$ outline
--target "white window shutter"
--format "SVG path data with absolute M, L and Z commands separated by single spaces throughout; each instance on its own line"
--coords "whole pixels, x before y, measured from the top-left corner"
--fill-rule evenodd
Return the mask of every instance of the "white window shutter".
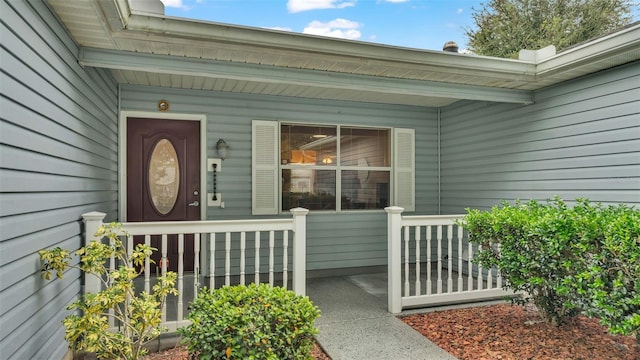
M 279 195 L 278 186 L 278 123 L 275 121 L 266 121 L 254 120 L 252 123 L 252 214 L 257 215 L 265 215 L 278 214 Z
M 403 208 L 407 211 L 415 211 L 415 133 L 414 129 L 406 129 L 396 128 L 394 131 L 394 161 L 393 165 L 394 171 L 394 199 L 395 205 Z

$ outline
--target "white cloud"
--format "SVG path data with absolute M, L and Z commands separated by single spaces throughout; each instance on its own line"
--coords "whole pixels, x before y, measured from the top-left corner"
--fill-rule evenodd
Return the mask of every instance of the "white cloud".
M 311 10 L 322 9 L 340 9 L 355 6 L 355 1 L 333 0 L 288 0 L 287 8 L 290 13 L 294 13 Z
M 361 38 L 361 33 L 358 29 L 362 25 L 357 22 L 339 18 L 325 23 L 316 20 L 311 22 L 304 28 L 303 33 L 324 36 L 353 40 Z
M 456 10 L 456 14 L 461 14 L 465 11 L 463 10 L 465 9 L 459 8 Z
M 401 3 L 408 2 L 411 0 L 384 0 L 385 2 L 394 3 Z
M 162 3 L 167 7 L 172 7 L 181 8 L 183 7 L 182 0 L 161 0 Z

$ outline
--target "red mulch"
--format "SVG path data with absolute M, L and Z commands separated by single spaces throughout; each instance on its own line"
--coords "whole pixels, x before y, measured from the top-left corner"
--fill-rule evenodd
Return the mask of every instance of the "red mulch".
M 634 337 L 609 335 L 603 326 L 599 325 L 598 320 L 581 317 L 572 318 L 567 324 L 557 327 L 540 321 L 537 311 L 533 306 L 523 307 L 505 304 L 433 312 L 407 316 L 400 319 L 442 348 L 461 360 L 603 360 L 640 360 L 640 348 Z M 188 360 L 188 355 L 184 345 L 148 356 L 145 360 Z M 331 360 L 317 344 L 312 353 L 314 360 Z
M 179 346 L 157 353 L 150 354 L 143 359 L 147 360 L 189 360 L 188 352 L 185 346 Z M 312 355 L 314 360 L 331 360 L 331 358 L 326 355 L 320 346 L 316 344 L 312 351 Z
M 608 334 L 605 328 L 598 324 L 598 320 L 584 317 L 577 317 L 558 327 L 540 321 L 537 311 L 533 306 L 522 307 L 506 304 L 496 305 L 427 313 L 403 317 L 402 320 L 448 352 L 462 360 L 562 360 L 582 360 L 603 359 L 636 360 L 640 359 L 640 347 L 633 336 L 616 336 Z

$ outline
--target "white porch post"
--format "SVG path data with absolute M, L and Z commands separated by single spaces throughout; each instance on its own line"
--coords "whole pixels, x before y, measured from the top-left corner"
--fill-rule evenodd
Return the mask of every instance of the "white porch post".
M 85 224 L 84 242 L 83 246 L 87 245 L 92 241 L 96 239 L 94 235 L 98 229 L 103 223 L 104 218 L 106 217 L 106 213 L 96 212 L 88 212 L 90 213 L 81 214 Z M 94 276 L 85 273 L 85 278 L 84 293 L 96 293 L 101 291 L 101 281 Z
M 290 210 L 293 216 L 294 243 L 293 244 L 293 280 L 292 288 L 294 292 L 303 296 L 306 294 L 306 216 L 309 211 L 308 209 L 298 207 Z
M 384 208 L 388 215 L 388 311 L 395 314 L 402 312 L 401 275 L 401 242 L 402 214 L 404 208 L 394 206 Z

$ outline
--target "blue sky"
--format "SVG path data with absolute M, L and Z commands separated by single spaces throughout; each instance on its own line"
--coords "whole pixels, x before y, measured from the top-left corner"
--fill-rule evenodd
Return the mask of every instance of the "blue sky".
M 486 0 L 161 0 L 165 5 L 165 14 L 169 16 L 183 17 L 216 22 L 313 34 L 406 47 L 433 50 L 441 50 L 444 43 L 451 40 L 456 41 L 462 51 L 468 46 L 464 29 L 473 27 L 472 8 L 480 9 Z M 640 4 L 633 11 L 634 21 L 640 21 Z
M 284 30 L 399 46 L 433 50 L 441 50 L 444 43 L 451 40 L 456 41 L 461 49 L 467 47 L 463 28 L 473 26 L 471 14 L 472 7 L 480 8 L 482 0 L 163 0 L 166 15 L 248 26 Z

